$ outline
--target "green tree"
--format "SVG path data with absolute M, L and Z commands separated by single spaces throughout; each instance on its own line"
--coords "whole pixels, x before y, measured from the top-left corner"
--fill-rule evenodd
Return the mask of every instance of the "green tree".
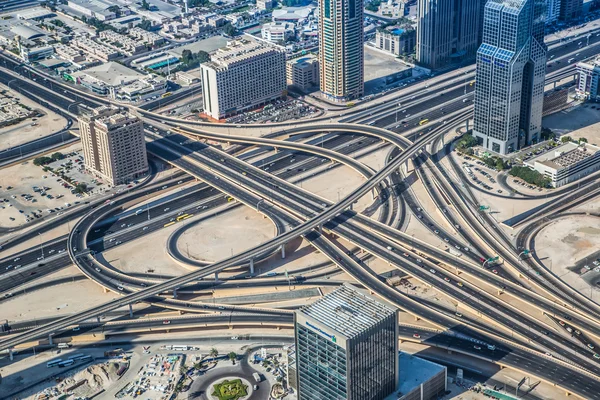
M 144 19 L 136 26 L 147 31 L 149 31 L 152 29 L 152 25 L 153 26 L 151 21 L 146 19 Z
M 566 143 L 572 141 L 572 138 L 569 136 L 562 136 L 560 139 L 562 143 Z
M 505 165 L 504 161 L 500 158 L 499 157 L 496 159 L 496 163 L 495 168 L 499 171 L 501 171 L 505 169 Z
M 213 347 L 209 352 L 209 356 L 215 358 L 213 357 L 217 357 L 219 353 L 217 349 Z
M 228 36 L 233 36 L 236 34 L 236 30 L 230 22 L 227 22 L 223 27 L 223 33 Z
M 63 153 L 59 152 L 56 152 L 51 155 L 52 160 L 56 161 L 58 160 L 62 160 L 64 157 Z
M 518 177 L 522 179 L 526 182 L 530 184 L 536 185 L 540 187 L 549 187 L 551 182 L 550 179 L 536 171 L 524 166 L 513 166 L 508 174 Z
M 237 358 L 237 353 L 236 353 L 232 351 L 233 352 L 228 353 L 229 360 L 230 359 L 233 363 Z
M 583 137 L 578 139 L 579 143 L 588 143 L 588 139 Z
M 33 160 L 33 164 L 36 166 L 42 166 L 47 164 L 53 161 L 53 159 L 49 157 L 45 156 L 40 156 L 42 157 L 38 157 Z
M 87 185 L 84 183 L 80 183 L 75 186 L 75 192 L 78 193 L 85 193 L 87 190 Z

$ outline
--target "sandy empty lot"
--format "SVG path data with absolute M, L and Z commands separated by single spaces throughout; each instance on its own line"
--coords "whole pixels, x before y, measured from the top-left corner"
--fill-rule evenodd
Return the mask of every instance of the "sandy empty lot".
M 0 128 L 0 150 L 6 149 L 44 137 L 61 130 L 65 127 L 67 122 L 63 117 L 28 99 L 17 92 L 10 90 L 11 95 L 19 99 L 20 103 L 32 109 L 38 109 L 45 115 L 36 119 L 36 126 L 30 126 L 34 122 L 30 118 L 23 121 L 18 124 Z M 7 86 L 0 84 L 0 90 L 9 90 Z
M 577 274 L 571 271 L 568 267 L 573 267 L 576 263 L 586 258 L 600 249 L 600 221 L 597 217 L 589 216 L 577 216 L 564 218 L 551 223 L 540 232 L 536 239 L 536 250 L 539 257 L 545 265 L 569 284 L 580 291 L 586 296 L 590 296 L 590 285 Z M 596 274 L 592 271 L 586 274 Z
M 551 129 L 561 135 L 567 134 L 573 138 L 578 138 L 583 137 L 587 138 L 589 143 L 594 143 L 600 146 L 600 110 L 590 108 L 593 106 L 597 108 L 598 106 L 594 104 L 584 104 L 553 114 L 544 118 L 542 122 L 543 126 Z

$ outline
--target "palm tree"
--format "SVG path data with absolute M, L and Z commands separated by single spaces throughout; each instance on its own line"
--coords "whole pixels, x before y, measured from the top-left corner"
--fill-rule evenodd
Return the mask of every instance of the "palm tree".
M 234 363 L 237 358 L 237 354 L 233 351 L 228 354 L 229 359 Z
M 218 354 L 219 354 L 217 349 L 213 347 L 210 351 L 209 354 L 213 358 L 218 356 Z

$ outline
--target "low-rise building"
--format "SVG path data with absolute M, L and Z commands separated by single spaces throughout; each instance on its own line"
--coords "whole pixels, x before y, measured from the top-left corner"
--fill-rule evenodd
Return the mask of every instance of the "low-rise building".
M 578 85 L 577 90 L 579 94 L 584 96 L 589 99 L 596 101 L 600 100 L 600 58 L 590 62 L 581 62 L 577 64 L 577 70 L 579 74 L 578 79 Z
M 75 63 L 79 63 L 84 61 L 85 57 L 80 49 L 76 48 L 66 45 L 58 44 L 54 46 L 55 53 L 61 58 L 69 61 Z
M 286 77 L 287 85 L 294 87 L 303 91 L 306 91 L 319 85 L 319 62 L 317 56 L 311 55 L 303 56 L 286 61 Z
M 196 74 L 188 73 L 190 72 L 177 71 L 175 75 L 177 81 L 184 86 L 189 86 L 200 81 L 200 77 Z
M 164 94 L 167 90 L 167 81 L 163 78 L 149 74 L 147 75 L 139 73 L 134 70 L 115 62 L 109 62 L 84 70 L 78 71 L 70 75 L 71 79 L 77 83 L 100 95 L 109 97 L 114 99 L 133 102 Z
M 130 56 L 143 51 L 146 50 L 146 45 L 141 41 L 132 39 L 125 35 L 120 34 L 111 30 L 105 30 L 100 32 L 99 36 L 101 40 L 119 49 L 119 51 L 123 52 L 129 56 Z
M 211 57 L 211 61 L 201 65 L 204 112 L 211 117 L 217 120 L 260 105 L 281 97 L 286 94 L 285 57 L 285 51 L 281 48 L 250 40 L 241 40 L 228 43 L 227 47 L 218 50 Z
M 51 46 L 43 46 L 39 47 L 21 47 L 19 48 L 21 58 L 26 62 L 32 62 L 45 59 L 45 58 L 49 57 L 54 54 L 54 48 Z
M 406 2 L 402 0 L 389 0 L 385 2 L 381 2 L 378 11 L 379 14 L 385 17 L 392 18 L 400 18 L 406 16 Z
M 120 57 L 120 53 L 118 51 L 107 46 L 96 42 L 91 39 L 83 37 L 77 37 L 72 40 L 71 44 L 76 47 L 84 51 L 87 56 L 88 54 L 105 62 L 111 61 L 116 59 Z
M 108 21 L 116 18 L 117 14 L 113 11 L 113 7 L 119 7 L 112 2 L 105 0 L 69 0 L 67 5 L 72 9 L 90 18 L 94 18 L 100 21 Z M 120 8 L 120 13 L 124 15 L 129 15 L 129 9 L 122 7 L 124 8 Z
M 585 143 L 580 144 L 573 142 L 569 142 L 555 148 L 548 152 L 526 161 L 524 164 L 549 178 L 553 187 L 559 187 L 575 181 L 596 171 L 600 170 L 600 147 Z
M 385 29 L 377 29 L 375 40 L 375 47 L 397 56 L 411 54 L 415 52 L 416 40 L 416 31 L 413 29 L 406 29 L 398 27 L 389 27 Z
M 274 6 L 274 1 L 272 0 L 257 0 L 256 5 L 257 8 L 262 11 L 267 11 L 271 10 Z
M 263 25 L 261 29 L 261 33 L 262 39 L 272 42 L 284 42 L 295 35 L 295 24 L 288 22 L 271 22 Z
M 163 37 L 153 32 L 147 31 L 138 27 L 135 27 L 129 30 L 129 35 L 139 40 L 143 41 L 143 42 L 152 46 L 157 46 L 162 44 L 166 41 Z

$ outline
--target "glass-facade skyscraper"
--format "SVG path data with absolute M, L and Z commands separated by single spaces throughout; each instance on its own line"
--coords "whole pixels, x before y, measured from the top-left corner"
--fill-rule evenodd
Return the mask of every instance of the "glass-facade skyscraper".
M 418 0 L 416 58 L 419 64 L 431 69 L 437 69 L 446 67 L 453 63 L 470 60 L 474 58 L 481 40 L 481 17 L 484 4 L 484 0 Z
M 511 153 L 526 145 L 537 142 L 540 137 L 543 103 L 547 47 L 544 43 L 544 17 L 547 4 L 539 0 L 489 0 L 485 7 L 482 43 L 477 53 L 477 61 L 474 124 L 473 133 L 480 145 L 493 152 L 503 154 Z
M 363 44 L 364 40 L 363 25 L 363 1 L 355 0 L 319 0 L 319 57 L 320 79 L 320 90 L 328 99 L 340 102 L 358 98 L 364 94 L 364 51 Z
M 310 305 L 298 310 L 295 315 L 296 367 L 299 400 L 382 400 L 396 389 L 398 381 L 398 322 L 397 309 L 393 306 L 375 299 L 347 285 L 339 288 Z

